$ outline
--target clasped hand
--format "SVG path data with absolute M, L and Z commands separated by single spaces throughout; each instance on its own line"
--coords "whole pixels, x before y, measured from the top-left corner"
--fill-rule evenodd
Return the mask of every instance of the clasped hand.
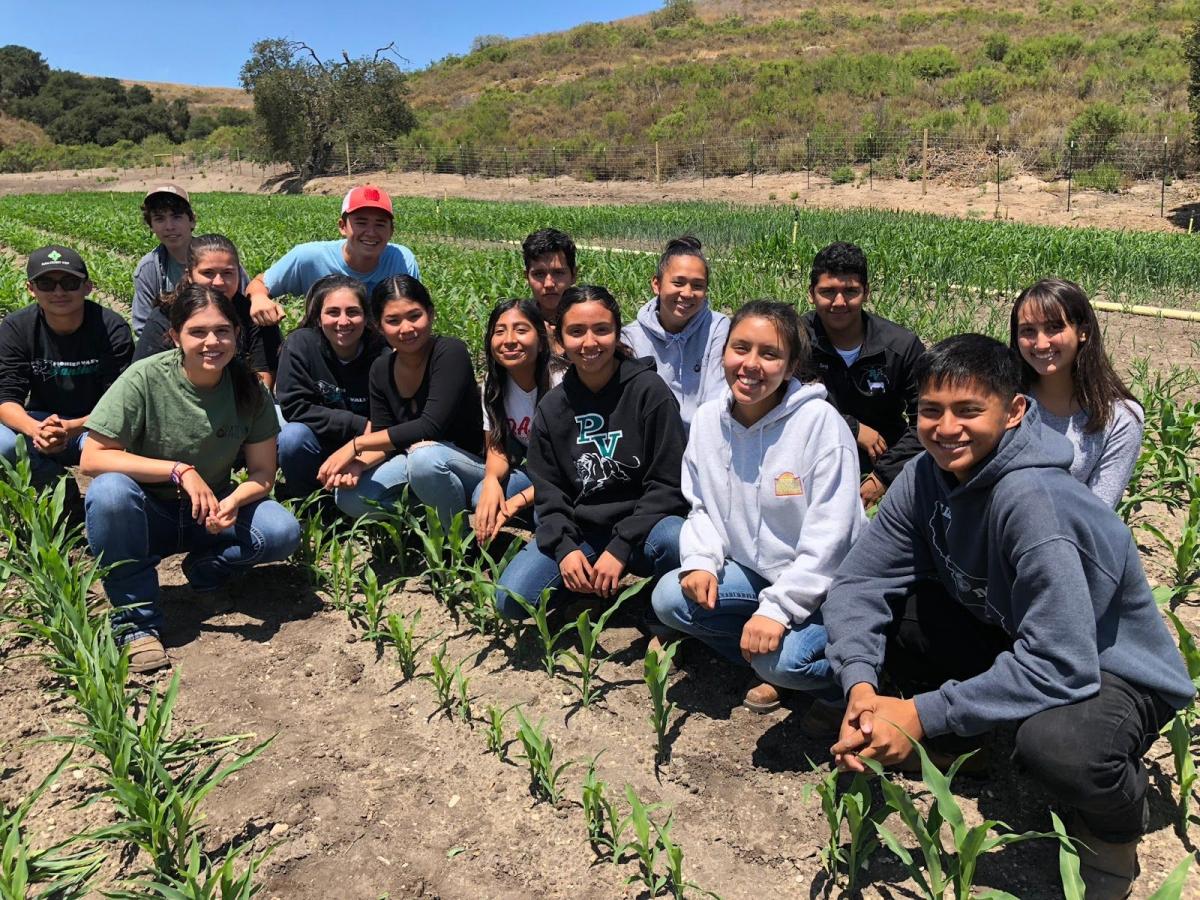
M 881 765 L 892 765 L 903 761 L 912 753 L 913 743 L 925 737 L 914 700 L 880 696 L 870 684 L 860 683 L 851 688 L 847 709 L 841 727 L 838 741 L 831 748 L 835 763 L 842 772 L 866 772 L 863 759 L 874 759 Z

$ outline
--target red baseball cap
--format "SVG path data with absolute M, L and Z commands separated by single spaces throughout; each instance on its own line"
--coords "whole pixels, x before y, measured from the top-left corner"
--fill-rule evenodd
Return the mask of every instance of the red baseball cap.
M 385 191 L 378 187 L 370 185 L 354 187 L 346 194 L 342 206 L 341 214 L 344 216 L 357 210 L 365 208 L 372 208 L 382 210 L 392 217 L 393 211 L 391 198 Z

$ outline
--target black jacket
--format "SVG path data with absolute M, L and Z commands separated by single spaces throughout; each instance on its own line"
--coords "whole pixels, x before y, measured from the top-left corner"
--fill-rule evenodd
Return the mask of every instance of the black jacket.
M 355 359 L 342 364 L 319 328 L 299 328 L 287 337 L 281 354 L 276 385 L 276 396 L 286 421 L 304 424 L 310 428 L 327 451 L 331 451 L 364 432 L 369 418 L 369 375 L 373 363 L 386 348 L 386 344 L 377 333 L 369 331 L 364 334 L 361 351 Z
M 814 310 L 802 317 L 812 342 L 812 373 L 828 388 L 830 400 L 843 416 L 857 439 L 860 421 L 878 431 L 887 443 L 889 449 L 872 464 L 868 454 L 859 447 L 860 468 L 864 474 L 873 472 L 885 486 L 897 477 L 907 461 L 922 451 L 916 433 L 917 386 L 913 374 L 916 361 L 925 351 L 924 345 L 914 333 L 889 320 L 863 311 L 864 334 L 861 354 L 849 369 L 828 338 Z
M 395 449 L 405 453 L 412 444 L 422 441 L 434 441 L 452 443 L 464 452 L 483 456 L 482 407 L 468 348 L 459 338 L 435 335 L 423 379 L 413 397 L 401 397 L 396 387 L 394 375 L 396 350 L 380 356 L 371 367 L 369 379 L 370 415 L 374 431 L 386 430 Z
M 538 405 L 531 434 L 528 472 L 535 487 L 536 539 L 540 550 L 560 561 L 577 548 L 586 533 L 612 532 L 606 549 L 623 564 L 662 518 L 671 515 L 685 516 L 689 510 L 680 487 L 685 438 L 677 402 L 650 358 L 621 361 L 616 375 L 596 394 L 582 384 L 572 366 L 561 384 L 549 392 Z
M 250 316 L 250 301 L 242 294 L 237 294 L 232 301 L 238 318 L 238 353 L 248 358 L 253 371 L 273 374 L 278 369 L 282 335 L 278 325 L 263 327 L 254 324 Z M 135 362 L 172 348 L 173 344 L 169 335 L 170 325 L 166 308 L 159 306 L 153 309 L 147 317 L 137 341 L 133 358 Z

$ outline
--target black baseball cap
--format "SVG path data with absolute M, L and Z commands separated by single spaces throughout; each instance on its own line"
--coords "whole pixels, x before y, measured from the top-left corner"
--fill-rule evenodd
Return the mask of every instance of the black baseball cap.
M 46 273 L 53 272 L 64 272 L 88 279 L 87 265 L 76 251 L 59 245 L 47 245 L 32 252 L 27 260 L 27 279 L 32 280 Z

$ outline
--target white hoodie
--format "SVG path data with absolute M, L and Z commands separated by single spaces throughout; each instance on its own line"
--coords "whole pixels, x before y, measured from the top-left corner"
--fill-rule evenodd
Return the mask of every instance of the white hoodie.
M 759 594 L 759 614 L 795 629 L 820 607 L 834 572 L 867 524 L 859 494 L 860 475 L 856 444 L 841 415 L 825 399 L 827 390 L 819 384 L 804 384 L 792 379 L 780 404 L 748 429 L 731 416 L 732 394 L 727 386 L 720 398 L 701 405 L 693 419 L 682 472 L 682 490 L 691 507 L 680 537 L 681 569 L 707 571 L 719 577 L 728 558 L 758 573 L 772 583 Z
M 681 417 L 686 430 L 699 405 L 718 396 L 726 386 L 722 358 L 729 327 L 728 317 L 709 308 L 707 301 L 678 334 L 669 333 L 663 328 L 658 316 L 658 298 L 654 297 L 640 308 L 634 321 L 623 328 L 623 340 L 633 349 L 635 357 L 650 357 L 655 361 L 657 372 L 670 388 L 680 406 Z

